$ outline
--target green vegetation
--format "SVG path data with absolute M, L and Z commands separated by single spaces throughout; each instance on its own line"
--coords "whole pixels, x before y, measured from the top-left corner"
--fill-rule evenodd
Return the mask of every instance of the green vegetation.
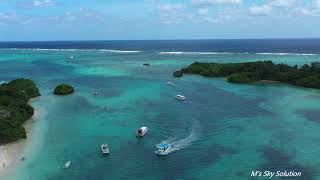
M 202 63 L 196 62 L 192 64 L 187 67 L 173 73 L 174 77 L 181 77 L 185 74 L 199 74 L 203 76 L 210 77 L 227 77 L 228 82 L 235 83 L 246 83 L 259 81 L 263 80 L 276 81 L 287 83 L 298 86 L 313 88 L 320 88 L 320 62 L 314 62 L 310 64 L 306 64 L 300 67 L 296 66 L 291 66 L 284 64 L 275 64 L 271 61 L 256 61 L 258 62 L 234 63 L 227 63 L 223 64 L 215 63 Z
M 24 122 L 33 116 L 34 112 L 33 107 L 28 104 L 29 100 L 34 97 L 41 96 L 38 89 L 33 81 L 28 79 L 17 79 L 12 81 L 7 84 L 2 84 L 0 87 L 0 144 L 12 142 L 22 138 L 26 138 L 26 132 L 23 126 L 22 126 Z
M 57 95 L 65 95 L 74 93 L 74 88 L 72 86 L 65 84 L 61 84 L 57 86 L 54 90 L 54 94 Z

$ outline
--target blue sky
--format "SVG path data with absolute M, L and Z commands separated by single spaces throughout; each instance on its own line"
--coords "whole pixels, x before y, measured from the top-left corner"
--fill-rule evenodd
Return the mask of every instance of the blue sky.
M 320 0 L 15 0 L 0 0 L 0 41 L 58 40 L 121 40 L 144 39 L 219 39 L 242 38 L 291 38 L 320 37 Z

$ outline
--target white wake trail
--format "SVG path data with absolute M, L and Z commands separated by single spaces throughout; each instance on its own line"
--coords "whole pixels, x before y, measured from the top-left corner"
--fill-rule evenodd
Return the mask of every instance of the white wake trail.
M 166 140 L 161 141 L 158 145 L 162 143 L 166 143 L 171 145 L 171 146 L 170 150 L 165 154 L 168 154 L 172 152 L 180 150 L 191 146 L 193 142 L 197 140 L 197 132 L 199 128 L 199 126 L 197 122 L 192 126 L 192 129 L 189 135 L 186 137 L 182 139 L 172 138 L 170 138 Z

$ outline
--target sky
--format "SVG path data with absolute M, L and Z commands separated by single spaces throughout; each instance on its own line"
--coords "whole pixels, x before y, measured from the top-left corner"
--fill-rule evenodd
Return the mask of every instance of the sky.
M 0 0 L 0 41 L 34 41 L 57 40 L 137 40 L 160 39 L 236 39 L 259 38 L 320 38 L 320 0 Z

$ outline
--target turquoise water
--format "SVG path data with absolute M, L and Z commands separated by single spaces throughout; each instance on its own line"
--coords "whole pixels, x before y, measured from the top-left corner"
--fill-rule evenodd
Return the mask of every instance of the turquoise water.
M 269 59 L 277 63 L 300 64 L 308 63 L 320 59 L 319 55 L 225 54 L 211 54 L 177 55 L 160 54 L 154 51 L 130 53 L 73 50 L 68 51 L 22 50 L 0 50 L 0 80 L 9 80 L 20 77 L 33 78 L 41 89 L 42 96 L 31 102 L 42 118 L 31 123 L 35 132 L 26 154 L 26 160 L 18 164 L 11 174 L 0 179 L 11 180 L 23 180 L 27 179 L 38 180 L 58 180 L 145 179 L 250 179 L 251 171 L 258 170 L 293 170 L 302 172 L 302 179 L 320 179 L 320 160 L 317 155 L 320 150 L 320 112 L 320 90 L 300 88 L 281 84 L 272 84 L 260 83 L 241 85 L 227 83 L 223 78 L 206 78 L 198 76 L 185 76 L 179 79 L 172 79 L 172 72 L 195 61 L 212 62 L 239 62 Z M 76 89 L 76 94 L 62 97 L 52 96 L 54 86 L 62 82 L 74 85 Z M 154 155 L 155 145 L 163 141 L 171 143 L 174 151 L 163 157 Z M 135 138 L 135 130 L 143 125 L 149 126 L 149 133 L 142 139 Z M 101 155 L 99 146 L 103 143 L 109 143 L 111 154 L 107 158 Z M 183 94 L 189 99 L 185 102 L 179 102 L 174 99 L 175 94 Z M 67 160 L 73 161 L 70 169 L 62 169 Z M 175 86 L 167 86 L 166 81 L 175 81 Z M 93 90 L 98 91 L 98 96 L 90 95 Z M 143 63 L 151 63 L 149 67 L 142 66 Z

